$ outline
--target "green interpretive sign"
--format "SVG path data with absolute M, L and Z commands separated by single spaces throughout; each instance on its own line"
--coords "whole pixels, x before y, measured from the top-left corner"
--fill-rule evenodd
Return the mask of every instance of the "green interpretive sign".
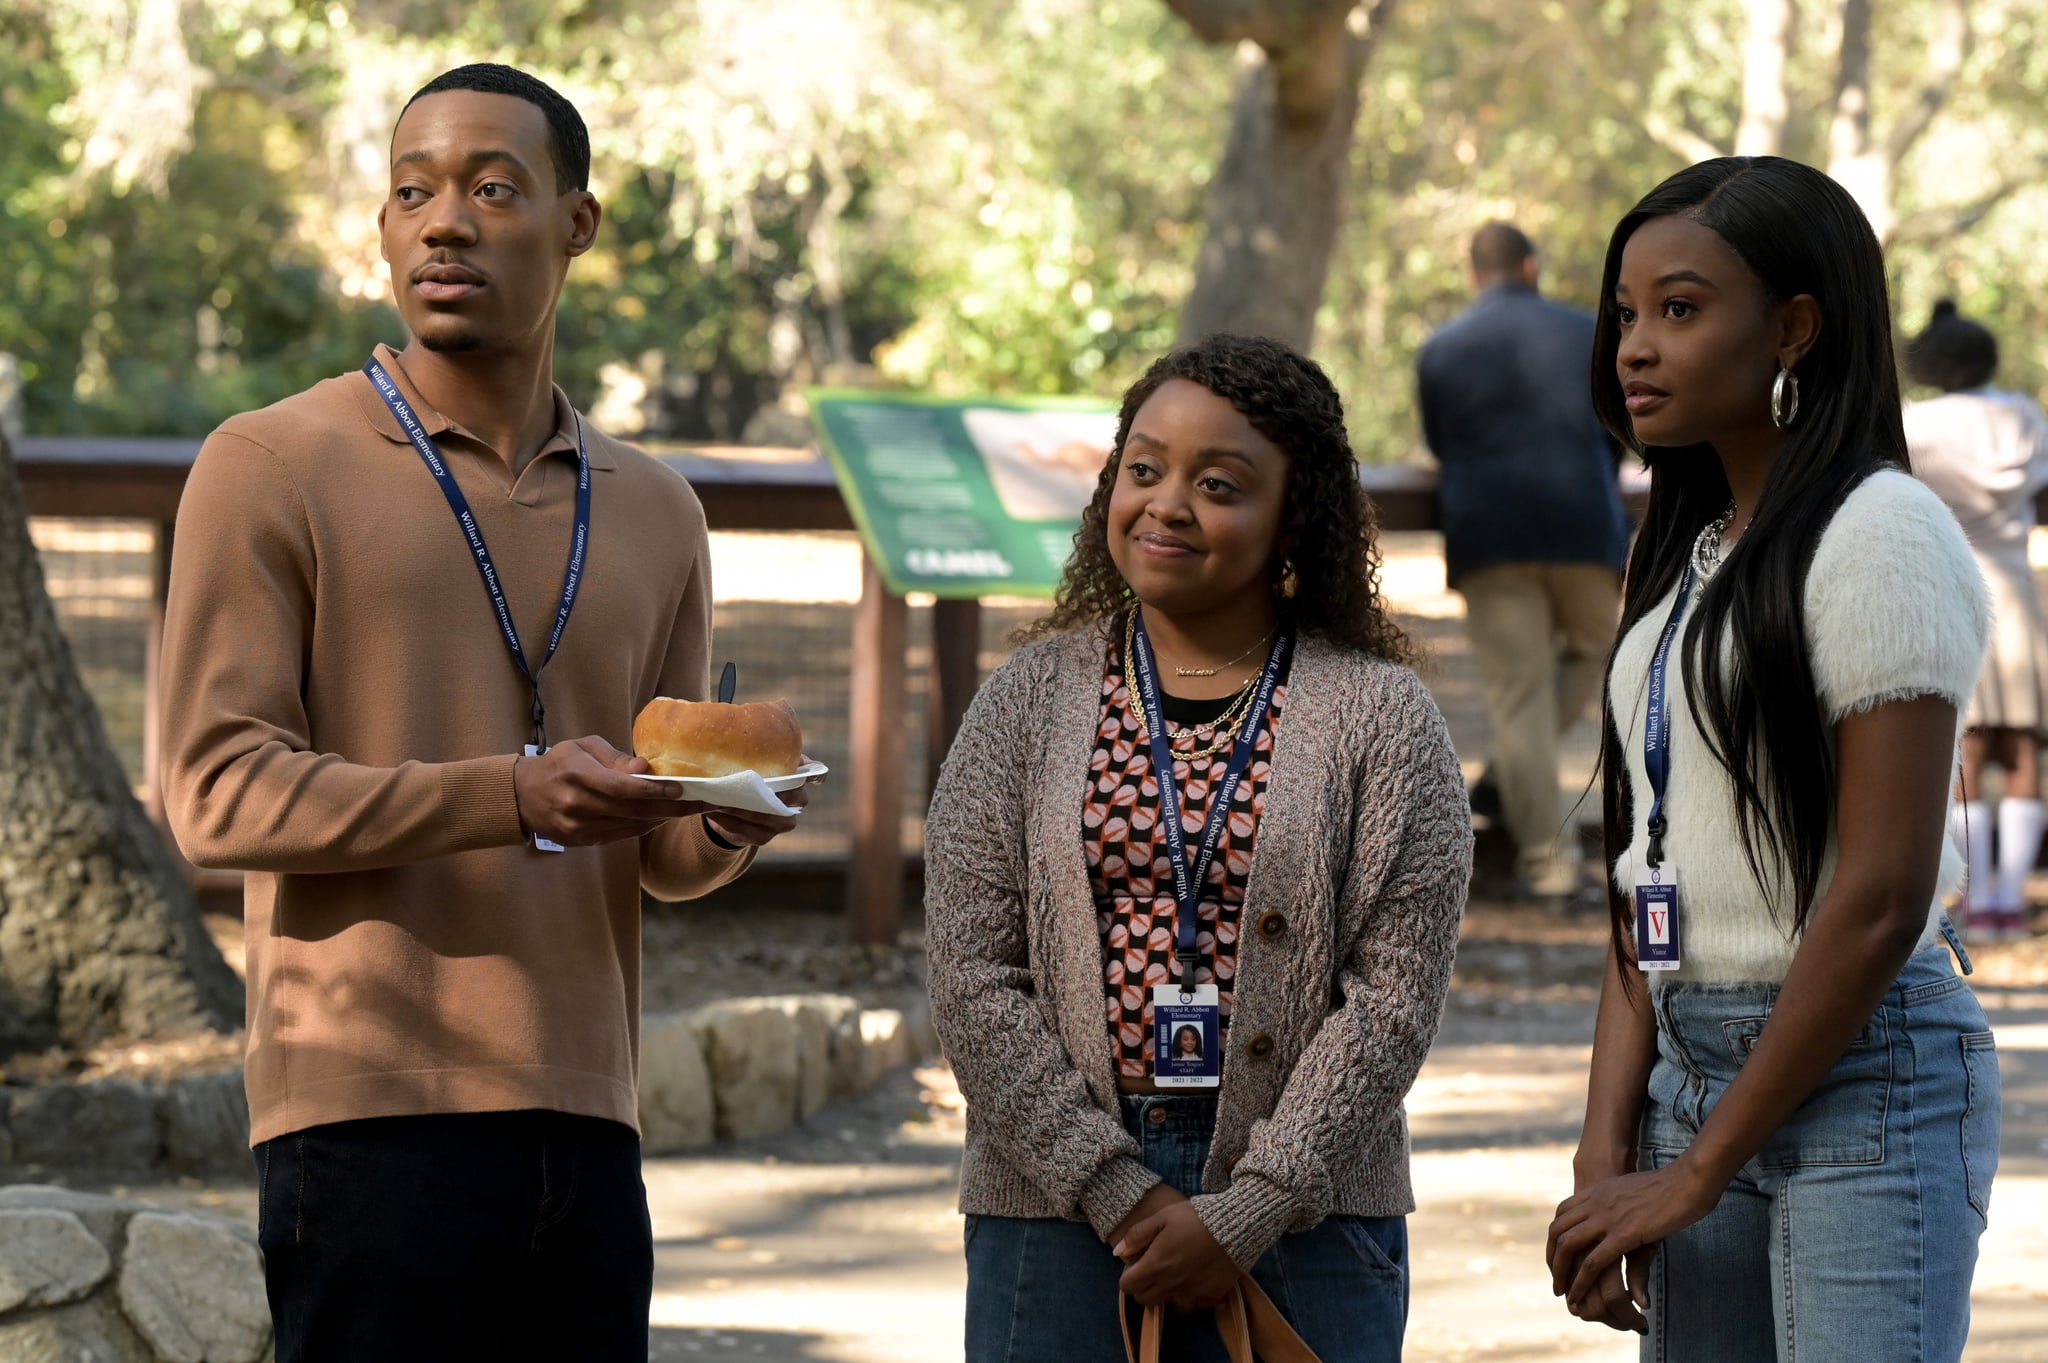
M 1056 588 L 1080 520 L 1114 440 L 1117 408 L 1105 400 L 1060 398 L 951 399 L 865 390 L 813 389 L 807 392 L 813 419 L 853 519 L 892 592 L 920 591 L 951 598 L 1003 595 L 1050 597 Z

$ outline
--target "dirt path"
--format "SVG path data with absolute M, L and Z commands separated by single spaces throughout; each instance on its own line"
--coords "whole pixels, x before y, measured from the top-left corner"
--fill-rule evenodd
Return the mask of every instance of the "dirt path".
M 755 1359 L 773 1363 L 954 1363 L 960 1356 L 963 1275 L 954 1194 L 963 1124 L 963 1102 L 943 1065 L 899 1075 L 873 1095 L 828 1109 L 803 1128 L 703 1156 L 648 1160 L 646 1176 L 658 1244 L 651 1358 Z M 1579 1122 L 1601 945 L 1597 925 L 1481 906 L 1471 912 L 1445 1027 L 1410 1100 L 1418 1210 L 1410 1225 L 1414 1298 L 1406 1356 L 1415 1363 L 1501 1363 L 1537 1359 L 1621 1363 L 1636 1357 L 1632 1339 L 1572 1320 L 1550 1294 L 1540 1250 L 1552 1207 L 1569 1191 L 1569 1158 Z M 1977 1281 L 1971 1363 L 2048 1363 L 2048 983 L 2031 958 L 2008 948 L 1986 954 L 1980 990 L 1999 1036 L 2006 1091 L 2003 1161 Z M 146 1189 L 153 1201 L 212 1207 L 253 1221 L 252 1191 L 239 1187 Z
M 654 1356 L 937 1363 L 959 1359 L 962 1275 L 952 1188 L 961 1131 L 960 1098 L 942 1066 L 799 1131 L 717 1159 L 655 1161 L 648 1176 L 662 1242 Z M 1406 1357 L 1419 1363 L 1545 1359 L 1620 1363 L 1637 1357 L 1633 1339 L 1572 1320 L 1551 1295 L 1540 1249 L 1554 1204 L 1569 1192 L 1569 1160 L 1582 1107 L 1599 947 L 1595 928 L 1482 909 L 1472 919 L 1444 1032 L 1410 1099 L 1418 1212 L 1410 1223 L 1414 1298 Z M 2048 988 L 1996 984 L 1982 991 L 2000 1037 L 2008 1093 L 2003 1162 L 1977 1284 L 1972 1363 L 2040 1363 L 2048 1358 Z

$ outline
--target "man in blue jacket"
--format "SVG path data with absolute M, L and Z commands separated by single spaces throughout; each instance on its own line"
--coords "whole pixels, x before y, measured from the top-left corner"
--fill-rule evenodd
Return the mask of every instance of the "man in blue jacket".
M 1528 237 L 1509 223 L 1493 222 L 1480 229 L 1470 247 L 1477 302 L 1428 341 L 1418 360 L 1421 415 L 1426 442 L 1442 468 L 1440 502 L 1448 583 L 1466 598 L 1468 636 L 1480 671 L 1493 738 L 1490 766 L 1526 893 L 1546 900 L 1570 896 L 1578 890 L 1578 842 L 1566 834 L 1558 768 L 1558 739 L 1594 698 L 1618 619 L 1620 579 L 1628 532 L 1616 482 L 1619 451 L 1593 414 L 1588 378 L 1594 327 L 1592 315 L 1544 299 L 1537 289 L 1538 257 Z

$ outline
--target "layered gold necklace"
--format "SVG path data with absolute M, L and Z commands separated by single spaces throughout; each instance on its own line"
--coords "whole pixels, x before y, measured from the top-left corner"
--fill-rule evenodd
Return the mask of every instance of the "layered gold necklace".
M 1219 717 L 1206 723 L 1184 727 L 1167 722 L 1168 738 L 1177 741 L 1199 741 L 1206 734 L 1210 741 L 1198 748 L 1173 753 L 1176 760 L 1187 761 L 1216 756 L 1230 749 L 1237 740 L 1237 732 L 1249 710 L 1260 674 L 1254 673 L 1231 698 L 1231 703 Z M 1123 655 L 1127 687 L 1135 683 L 1135 628 L 1138 607 L 1134 606 L 1127 616 Z M 1131 709 L 1142 740 L 1150 741 L 1142 704 Z M 1218 669 L 1210 669 L 1205 675 L 1213 675 Z

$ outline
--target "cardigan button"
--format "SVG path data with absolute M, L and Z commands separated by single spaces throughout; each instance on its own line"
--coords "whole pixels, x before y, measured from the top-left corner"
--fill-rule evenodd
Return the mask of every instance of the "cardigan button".
M 1275 1043 L 1269 1034 L 1260 1033 L 1252 1038 L 1249 1044 L 1248 1051 L 1253 1058 L 1262 1059 L 1270 1055 L 1274 1049 Z
M 1287 930 L 1287 920 L 1283 914 L 1277 911 L 1269 911 L 1258 919 L 1258 929 L 1265 937 L 1272 939 L 1280 937 Z

